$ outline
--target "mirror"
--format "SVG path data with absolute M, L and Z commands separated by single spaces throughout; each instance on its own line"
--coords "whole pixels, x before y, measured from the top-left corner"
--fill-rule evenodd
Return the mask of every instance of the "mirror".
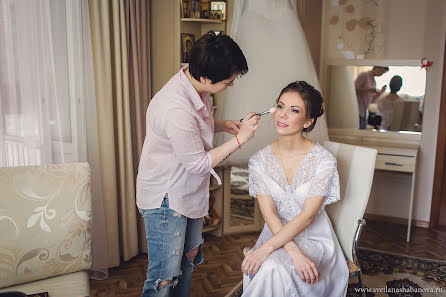
M 248 167 L 245 167 L 232 166 L 225 169 L 224 186 L 224 234 L 249 232 L 252 231 L 260 231 L 263 226 L 263 222 L 257 200 L 249 195 Z
M 372 129 L 388 131 L 410 131 L 421 132 L 422 128 L 423 104 L 426 82 L 426 71 L 418 66 L 389 66 L 386 72 L 374 70 L 374 66 L 332 65 L 328 67 L 329 82 L 327 88 L 327 119 L 329 128 L 353 128 Z M 364 114 L 362 127 L 360 127 L 360 114 Z M 373 79 L 376 85 L 373 87 Z
M 236 226 L 249 225 L 254 223 L 255 213 L 255 202 L 253 197 L 249 196 L 248 168 L 244 168 L 235 166 L 230 167 L 230 178 L 231 182 L 230 193 L 230 226 Z

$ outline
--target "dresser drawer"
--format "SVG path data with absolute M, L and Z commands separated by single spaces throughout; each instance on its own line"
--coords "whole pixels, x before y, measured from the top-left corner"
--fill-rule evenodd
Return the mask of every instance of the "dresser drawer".
M 415 157 L 411 156 L 403 156 L 383 154 L 378 153 L 377 155 L 375 167 L 377 169 L 394 171 L 407 172 L 415 172 Z

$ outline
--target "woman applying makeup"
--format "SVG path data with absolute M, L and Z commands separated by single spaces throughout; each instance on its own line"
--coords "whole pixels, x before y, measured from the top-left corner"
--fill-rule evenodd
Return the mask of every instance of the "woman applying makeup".
M 137 179 L 137 205 L 144 218 L 148 249 L 148 268 L 142 296 L 189 296 L 193 268 L 204 261 L 201 248 L 203 242 L 202 233 L 203 217 L 208 213 L 209 203 L 209 186 L 211 173 L 221 183 L 213 168 L 252 138 L 258 127 L 259 116 L 254 113 L 247 114 L 242 123 L 238 121 L 214 121 L 210 99 L 210 93 L 219 93 L 233 85 L 235 79 L 248 71 L 246 60 L 238 45 L 229 36 L 222 34 L 216 35 L 211 31 L 202 36 L 195 44 L 191 51 L 189 65 L 184 67 L 166 83 L 163 87 L 152 99 L 146 112 L 146 136 L 140 161 Z M 214 149 L 214 132 L 224 132 L 234 134 L 231 139 Z

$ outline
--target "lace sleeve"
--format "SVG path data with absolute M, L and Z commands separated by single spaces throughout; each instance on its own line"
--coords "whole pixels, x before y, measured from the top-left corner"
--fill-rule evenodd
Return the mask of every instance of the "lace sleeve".
M 313 181 L 309 192 L 308 197 L 317 196 L 324 196 L 325 198 L 323 204 L 323 206 L 336 202 L 340 199 L 340 194 L 339 177 L 337 169 L 337 165 L 335 157 L 330 154 L 328 155 L 324 155 L 318 166 L 316 170 L 316 174 Z
M 249 192 L 250 196 L 256 198 L 257 195 L 271 195 L 266 183 L 265 183 L 263 174 L 266 174 L 263 166 L 260 151 L 252 156 L 249 160 L 248 164 L 249 182 Z

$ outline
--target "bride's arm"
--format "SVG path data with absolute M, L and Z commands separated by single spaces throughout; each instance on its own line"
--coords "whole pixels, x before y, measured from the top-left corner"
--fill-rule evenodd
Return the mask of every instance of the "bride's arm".
M 278 217 L 276 208 L 273 200 L 271 196 L 265 195 L 257 195 L 257 202 L 258 200 L 260 210 L 267 225 L 271 231 L 273 235 L 277 234 L 281 230 L 284 225 Z M 284 247 L 288 253 L 297 252 L 301 252 L 300 249 L 294 241 L 290 240 L 289 242 L 284 245 Z
M 302 280 L 313 283 L 318 281 L 319 273 L 314 263 L 304 255 L 300 249 L 295 243 L 293 239 L 309 225 L 310 225 L 323 203 L 325 197 L 321 196 L 310 197 L 306 199 L 301 213 L 288 223 L 283 225 L 279 218 L 272 198 L 268 196 L 257 195 L 261 211 L 267 224 L 274 236 L 253 252 L 246 256 L 242 264 L 242 271 L 246 274 L 255 274 L 260 266 L 268 256 L 273 251 L 283 246 L 291 256 L 294 264 Z
M 324 198 L 323 196 L 314 196 L 306 199 L 303 206 L 302 212 L 281 228 L 278 233 L 274 234 L 274 236 L 263 244 L 267 250 L 273 251 L 283 246 L 292 240 L 308 226 L 310 225 L 323 204 Z

